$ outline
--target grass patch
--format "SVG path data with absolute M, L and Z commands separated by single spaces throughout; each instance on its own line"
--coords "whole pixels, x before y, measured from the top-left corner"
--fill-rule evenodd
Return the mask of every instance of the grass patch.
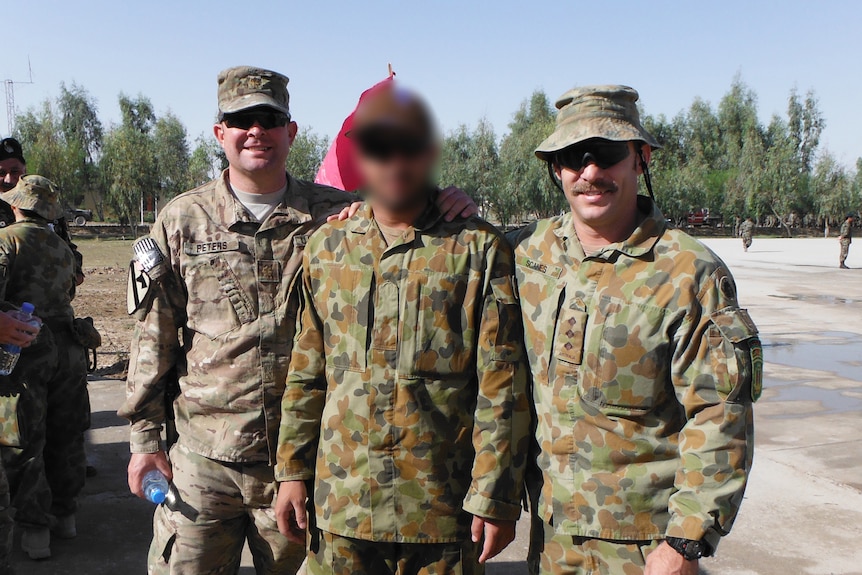
M 102 268 L 106 267 L 119 268 L 126 268 L 132 256 L 132 249 L 133 239 L 92 239 L 74 238 L 73 240 L 83 256 L 83 268 Z

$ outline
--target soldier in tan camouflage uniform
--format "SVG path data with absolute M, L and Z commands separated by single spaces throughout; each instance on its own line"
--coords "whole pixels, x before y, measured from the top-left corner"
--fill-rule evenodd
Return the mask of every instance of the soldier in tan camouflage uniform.
M 849 253 L 849 248 L 852 241 L 852 226 L 854 219 L 854 214 L 850 213 L 846 217 L 840 229 L 839 236 L 840 249 L 839 262 L 839 267 L 842 269 L 850 269 L 846 264 L 846 260 Z
M 638 195 L 638 175 L 643 173 L 651 195 L 647 165 L 657 142 L 639 123 L 636 91 L 623 86 L 597 86 L 574 89 L 558 99 L 557 130 L 537 150 L 570 203 L 571 213 L 535 223 L 514 236 L 518 291 L 523 312 L 526 345 L 532 370 L 541 474 L 531 565 L 532 571 L 550 574 L 695 574 L 699 556 L 712 554 L 721 536 L 728 534 L 741 502 L 752 460 L 752 403 L 760 394 L 762 357 L 756 329 L 747 312 L 738 307 L 734 282 L 725 265 L 705 247 L 681 231 L 671 229 L 652 199 Z
M 740 225 L 739 234 L 742 240 L 744 251 L 747 252 L 753 241 L 753 233 L 756 226 L 750 217 L 746 217 L 745 221 Z
M 284 397 L 276 476 L 281 482 L 277 512 L 282 531 L 297 541 L 305 541 L 307 481 L 313 487 L 314 525 L 309 556 L 310 574 L 392 574 L 481 573 L 481 564 L 501 551 L 514 538 L 529 440 L 529 421 L 520 313 L 513 294 L 513 259 L 506 241 L 492 226 L 477 218 L 446 223 L 433 201 L 436 193 L 429 184 L 436 157 L 430 112 L 413 93 L 388 85 L 359 105 L 351 135 L 358 144 L 361 171 L 367 182 L 365 208 L 349 220 L 325 226 L 310 238 L 303 260 L 302 309 Z
M 84 416 L 88 401 L 86 385 L 86 357 L 73 332 L 74 313 L 71 304 L 75 286 L 75 259 L 72 251 L 47 224 L 60 213 L 56 186 L 41 176 L 23 176 L 14 189 L 0 197 L 14 209 L 17 222 L 0 230 L 0 301 L 19 306 L 24 302 L 33 303 L 44 325 L 38 340 L 22 353 L 18 365 L 10 378 L 23 389 L 22 398 L 27 400 L 23 411 L 30 420 L 27 429 L 30 435 L 21 449 L 3 448 L 3 458 L 10 480 L 17 521 L 26 525 L 22 545 L 31 557 L 40 558 L 50 556 L 47 511 L 58 518 L 53 531 L 62 538 L 75 537 L 76 499 L 85 482 L 84 434 L 88 421 Z
M 296 321 L 299 294 L 293 291 L 308 235 L 331 214 L 349 204 L 354 195 L 292 178 L 283 167 L 298 128 L 290 117 L 286 76 L 254 67 L 237 67 L 223 71 L 218 78 L 219 123 L 213 128 L 230 164 L 219 179 L 177 197 L 163 209 L 150 234 L 158 249 L 156 268 L 133 270 L 130 308 L 139 320 L 132 343 L 127 400 L 119 414 L 131 420 L 130 490 L 142 497 L 141 478 L 155 468 L 172 480 L 182 505 L 156 509 L 148 573 L 236 573 L 244 543 L 248 541 L 258 574 L 293 574 L 305 557 L 304 545 L 292 545 L 278 532 L 273 505 L 277 494 L 273 468 L 284 385 Z M 167 385 L 173 373 L 179 373 L 179 394 L 173 402 L 179 439 L 167 459 L 159 438 L 166 416 Z

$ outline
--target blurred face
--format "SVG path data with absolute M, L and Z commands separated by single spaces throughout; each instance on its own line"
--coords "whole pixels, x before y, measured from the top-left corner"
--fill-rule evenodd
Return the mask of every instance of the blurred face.
M 287 116 L 269 108 L 261 107 L 233 114 L 226 114 L 222 122 L 214 126 L 214 134 L 222 147 L 232 170 L 236 170 L 251 178 L 256 174 L 283 172 L 288 154 L 297 132 L 296 122 L 291 122 Z
M 631 233 L 631 222 L 636 218 L 638 186 L 638 176 L 642 171 L 634 142 L 615 143 L 604 140 L 590 140 L 564 150 L 557 157 L 554 168 L 561 181 L 564 192 L 576 222 L 597 230 L 613 230 L 619 228 L 620 233 Z M 645 160 L 649 161 L 651 149 L 645 144 L 642 148 Z
M 427 201 L 429 187 L 433 170 L 437 159 L 438 151 L 429 138 L 420 138 L 409 133 L 393 131 L 373 131 L 358 135 L 355 140 L 357 151 L 358 166 L 365 183 L 365 188 L 372 201 L 393 211 L 407 210 Z
M 10 190 L 15 187 L 19 180 L 26 172 L 26 165 L 16 158 L 9 158 L 0 162 L 0 191 L 4 192 Z

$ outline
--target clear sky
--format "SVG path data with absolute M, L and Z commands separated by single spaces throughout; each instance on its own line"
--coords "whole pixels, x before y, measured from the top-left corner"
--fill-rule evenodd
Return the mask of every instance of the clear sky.
M 766 123 L 774 112 L 784 114 L 790 89 L 815 90 L 827 123 L 822 143 L 841 161 L 851 166 L 862 153 L 860 113 L 862 90 L 862 1 L 616 1 L 561 0 L 545 2 L 425 0 L 421 2 L 321 0 L 266 2 L 178 0 L 173 1 L 3 0 L 1 79 L 27 80 L 27 56 L 32 62 L 34 85 L 15 85 L 15 96 L 19 112 L 57 93 L 60 82 L 83 84 L 97 100 L 103 120 L 116 121 L 119 115 L 117 93 L 148 95 L 159 113 L 170 109 L 184 121 L 192 138 L 210 130 L 216 109 L 216 74 L 227 66 L 247 64 L 271 68 L 289 75 L 293 116 L 302 125 L 333 137 L 363 90 L 386 76 L 386 64 L 392 62 L 400 80 L 425 94 L 446 130 L 487 117 L 502 135 L 518 105 L 536 89 L 544 89 L 552 99 L 575 85 L 622 82 L 638 89 L 647 113 L 673 116 L 699 96 L 716 106 L 737 72 L 758 95 L 760 115 Z M 0 132 L 7 131 L 4 112 Z

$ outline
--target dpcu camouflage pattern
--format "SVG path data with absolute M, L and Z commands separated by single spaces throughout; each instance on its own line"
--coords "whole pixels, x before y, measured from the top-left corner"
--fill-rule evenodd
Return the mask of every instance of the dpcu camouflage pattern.
M 284 200 L 265 222 L 259 224 L 232 195 L 224 172 L 220 178 L 175 198 L 164 208 L 150 233 L 167 260 L 168 272 L 160 282 L 153 285 L 147 300 L 141 304 L 131 349 L 127 400 L 119 413 L 131 421 L 131 448 L 133 452 L 156 452 L 160 447 L 160 431 L 165 418 L 165 381 L 172 369 L 177 368 L 181 393 L 174 403 L 179 441 L 197 454 L 224 462 L 273 462 L 281 412 L 281 402 L 296 322 L 296 301 L 290 294 L 308 235 L 330 214 L 348 204 L 354 195 L 290 178 Z
M 434 205 L 397 241 L 388 247 L 368 207 L 348 221 L 328 224 L 310 238 L 303 260 L 302 308 L 284 399 L 276 476 L 279 481 L 315 479 L 313 498 L 318 528 L 341 536 L 381 542 L 422 543 L 455 542 L 469 536 L 470 514 L 506 520 L 517 520 L 530 434 L 520 315 L 513 291 L 513 263 L 510 248 L 493 227 L 477 219 L 446 223 Z
M 544 479 L 537 513 L 560 534 L 615 540 L 648 540 L 672 536 L 698 540 L 705 536 L 713 543 L 730 529 L 742 499 L 751 464 L 753 444 L 752 401 L 760 392 L 762 356 L 756 328 L 746 311 L 738 308 L 733 280 L 723 263 L 708 249 L 679 230 L 668 229 L 663 216 L 649 199 L 641 197 L 638 205 L 643 221 L 628 239 L 586 257 L 575 233 L 571 214 L 537 222 L 514 236 L 518 292 L 523 312 L 526 347 L 531 365 L 538 423 L 539 463 Z

